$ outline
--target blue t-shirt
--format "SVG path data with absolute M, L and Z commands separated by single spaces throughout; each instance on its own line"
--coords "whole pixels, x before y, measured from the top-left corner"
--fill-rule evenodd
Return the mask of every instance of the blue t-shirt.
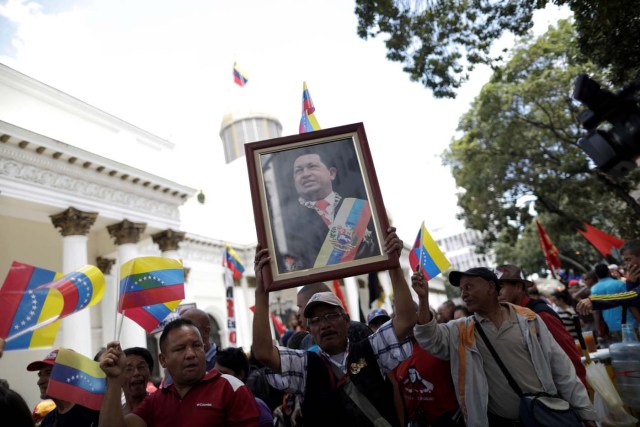
M 591 289 L 591 295 L 607 295 L 614 294 L 626 291 L 626 286 L 624 282 L 615 279 L 611 277 L 607 277 L 599 280 Z M 622 315 L 622 306 L 602 311 L 602 317 L 611 332 L 621 331 Z

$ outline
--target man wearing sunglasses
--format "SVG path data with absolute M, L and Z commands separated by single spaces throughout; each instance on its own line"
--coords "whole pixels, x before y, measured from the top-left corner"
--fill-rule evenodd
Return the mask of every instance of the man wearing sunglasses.
M 385 374 L 411 355 L 411 343 L 408 337 L 416 320 L 416 314 L 410 292 L 401 268 L 389 270 L 395 299 L 396 316 L 381 326 L 375 333 L 358 342 L 350 342 L 348 338 L 348 327 L 350 319 L 339 299 L 332 292 L 321 292 L 314 294 L 306 305 L 303 313 L 307 321 L 307 328 L 320 348 L 319 352 L 294 350 L 272 345 L 269 326 L 268 295 L 263 288 L 262 269 L 270 260 L 266 251 L 258 247 L 255 269 L 256 275 L 256 301 L 253 328 L 253 348 L 256 358 L 273 371 L 267 378 L 270 384 L 276 388 L 300 395 L 305 426 L 370 425 L 398 425 L 393 400 L 393 389 Z M 403 244 L 397 236 L 394 228 L 389 228 L 384 248 L 389 253 L 402 250 Z

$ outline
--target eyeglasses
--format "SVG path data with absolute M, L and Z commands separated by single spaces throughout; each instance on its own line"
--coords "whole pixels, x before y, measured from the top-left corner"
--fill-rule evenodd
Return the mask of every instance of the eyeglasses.
M 343 313 L 339 312 L 331 312 L 323 315 L 310 318 L 306 319 L 308 320 L 308 325 L 310 326 L 319 325 L 321 320 L 324 320 L 328 322 L 334 322 L 343 317 Z

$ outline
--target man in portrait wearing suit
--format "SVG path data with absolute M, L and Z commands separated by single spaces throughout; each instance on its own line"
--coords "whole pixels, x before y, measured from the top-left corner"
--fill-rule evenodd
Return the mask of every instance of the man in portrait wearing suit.
M 324 150 L 309 146 L 297 153 L 293 164 L 293 178 L 298 199 L 285 208 L 284 219 L 287 249 L 276 248 L 279 267 L 281 271 L 293 271 L 339 263 L 380 254 L 380 250 L 371 221 L 371 209 L 367 200 L 354 197 L 345 197 L 334 190 L 334 185 L 338 172 L 336 165 Z

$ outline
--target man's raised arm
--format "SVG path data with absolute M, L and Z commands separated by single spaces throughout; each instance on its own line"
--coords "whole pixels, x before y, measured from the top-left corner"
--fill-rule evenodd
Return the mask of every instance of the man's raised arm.
M 416 322 L 416 314 L 410 290 L 406 281 L 401 267 L 389 270 L 395 302 L 395 316 L 393 320 L 394 329 L 397 337 L 401 340 L 410 335 L 412 329 Z M 391 227 L 387 230 L 389 233 L 385 240 L 385 249 L 388 254 L 397 251 L 399 256 L 403 248 L 403 242 L 398 238 L 395 227 Z
M 429 300 L 428 283 L 423 274 L 420 268 L 412 275 L 412 286 L 417 295 L 419 300 L 418 307 L 419 307 L 417 319 L 417 324 L 421 325 L 429 323 L 432 319 L 432 313 L 429 307 Z
M 126 422 L 122 414 L 121 403 L 122 381 L 121 377 L 126 363 L 126 359 L 119 343 L 114 341 L 109 343 L 106 350 L 100 357 L 99 361 L 101 369 L 105 372 L 107 378 L 106 390 L 101 407 L 99 419 L 100 426 L 119 427 L 146 427 L 146 423 L 141 418 L 136 415 L 128 414 Z
M 273 345 L 271 338 L 271 331 L 269 321 L 268 294 L 264 288 L 262 273 L 263 268 L 267 265 L 270 260 L 267 249 L 263 249 L 258 245 L 256 252 L 254 268 L 256 280 L 255 301 L 255 306 L 253 324 L 253 342 L 252 349 L 256 359 L 269 368 L 277 372 L 281 372 L 280 357 L 279 352 Z

